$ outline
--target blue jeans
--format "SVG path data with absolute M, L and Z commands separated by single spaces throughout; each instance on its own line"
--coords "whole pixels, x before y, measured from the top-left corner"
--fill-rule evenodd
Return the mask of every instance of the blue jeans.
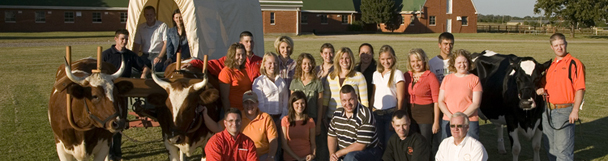
M 479 140 L 479 122 L 477 121 L 470 121 L 469 124 L 469 128 L 467 134 L 468 135 L 478 140 Z M 451 136 L 451 131 L 449 125 L 449 121 L 443 120 L 441 121 L 442 135 L 441 140 L 442 140 Z
M 542 116 L 543 136 L 543 144 L 547 152 L 548 159 L 551 161 L 569 161 L 574 160 L 574 142 L 575 124 L 569 123 L 569 116 L 571 112 L 573 107 L 572 106 L 566 108 L 556 109 L 544 112 Z M 547 112 L 549 112 L 551 120 L 551 126 L 547 116 Z
M 345 161 L 377 161 L 381 160 L 381 159 L 383 152 L 379 146 L 372 148 L 367 148 L 361 151 L 356 151 L 350 152 L 346 155 L 344 157 L 342 160 Z
M 325 126 L 322 122 L 321 127 L 321 133 L 315 137 L 316 141 L 316 155 L 315 160 L 320 161 L 328 161 L 329 159 L 329 154 L 327 142 L 327 132 L 328 134 L 327 128 L 329 127 L 325 127 Z M 321 121 L 314 118 L 316 124 L 317 121 Z
M 374 112 L 374 116 L 376 120 L 375 127 L 376 125 L 376 132 L 379 140 L 382 145 L 382 146 L 385 150 L 387 143 L 388 139 L 395 133 L 394 130 L 391 130 L 392 124 L 392 114 L 395 112 L 389 112 L 391 113 L 386 113 L 383 115 L 378 115 Z

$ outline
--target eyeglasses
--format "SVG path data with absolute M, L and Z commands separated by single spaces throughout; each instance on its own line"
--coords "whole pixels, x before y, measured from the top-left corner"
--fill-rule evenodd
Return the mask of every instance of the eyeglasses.
M 467 125 L 461 125 L 463 124 L 459 125 L 456 125 L 452 124 L 451 123 L 450 128 L 462 128 L 466 126 Z

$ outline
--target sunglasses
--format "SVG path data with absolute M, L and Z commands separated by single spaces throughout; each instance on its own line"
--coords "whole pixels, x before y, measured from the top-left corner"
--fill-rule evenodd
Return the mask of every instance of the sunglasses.
M 451 123 L 450 128 L 462 128 L 466 126 L 461 124 L 462 125 L 456 125 L 452 124 Z

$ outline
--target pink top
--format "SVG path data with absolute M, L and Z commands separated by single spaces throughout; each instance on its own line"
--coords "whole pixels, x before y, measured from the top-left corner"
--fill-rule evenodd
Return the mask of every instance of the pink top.
M 309 118 L 308 122 L 302 126 L 303 120 L 295 122 L 295 126 L 290 126 L 288 119 L 288 117 L 283 117 L 281 122 L 281 126 L 287 129 L 287 134 L 285 137 L 287 141 L 289 148 L 297 155 L 301 158 L 305 158 L 308 154 L 312 154 L 311 150 L 310 133 L 310 129 L 315 128 L 315 123 L 313 119 Z M 287 161 L 296 160 L 286 152 L 284 152 L 284 159 Z
M 417 83 L 412 86 L 413 80 L 408 80 L 406 88 L 410 97 L 410 103 L 414 104 L 423 105 L 431 104 L 438 101 L 439 87 L 439 83 L 435 75 L 431 72 L 427 70 L 420 77 Z M 409 78 L 412 79 L 412 71 L 405 73 L 405 78 Z
M 472 74 L 469 74 L 463 77 L 458 77 L 453 74 L 448 74 L 444 79 L 441 85 L 440 89 L 444 91 L 444 98 L 447 108 L 451 113 L 460 112 L 464 112 L 472 103 L 473 92 L 481 92 L 482 88 L 478 77 Z M 469 118 L 470 121 L 478 121 L 478 114 L 476 110 Z M 444 120 L 449 120 L 449 118 L 445 113 L 443 119 Z

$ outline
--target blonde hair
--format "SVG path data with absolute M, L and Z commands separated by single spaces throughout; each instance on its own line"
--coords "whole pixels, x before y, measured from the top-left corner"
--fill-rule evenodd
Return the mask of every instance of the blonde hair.
M 290 57 L 293 52 L 294 44 L 292 39 L 288 36 L 279 36 L 274 42 L 274 47 L 276 51 L 276 52 L 280 54 L 280 50 L 279 48 L 280 44 L 284 42 L 288 44 L 291 49 L 289 53 L 288 52 L 289 56 L 287 57 Z
M 429 70 L 430 68 L 428 62 L 428 58 L 426 54 L 423 50 L 424 49 L 418 48 L 414 48 L 409 51 L 409 52 L 407 60 L 408 60 L 407 63 L 408 63 L 407 67 L 410 72 L 415 72 L 413 68 L 411 66 L 411 57 L 412 55 L 418 58 L 419 59 L 423 62 L 424 62 L 424 67 L 423 71 Z
M 349 72 L 347 75 L 347 77 L 352 77 L 356 73 L 354 69 L 355 66 L 353 62 L 354 60 L 354 55 L 350 48 L 346 47 L 342 47 L 341 49 L 337 51 L 336 55 L 334 58 L 334 68 L 333 72 L 329 75 L 332 80 L 342 72 L 339 61 L 344 54 L 348 54 L 349 57 L 351 61 L 349 68 Z
M 260 68 L 260 74 L 268 76 L 268 74 L 266 70 L 265 65 L 264 65 L 269 57 L 274 57 L 276 62 L 277 60 L 278 62 L 278 58 L 276 54 L 272 52 L 266 52 L 263 56 L 262 64 Z M 274 68 L 275 73 L 274 73 L 275 76 L 279 74 L 275 72 L 278 72 L 279 70 L 279 66 L 277 65 L 276 64 Z
M 389 45 L 384 45 L 380 48 L 379 53 L 379 58 L 384 53 L 388 53 L 390 57 L 393 61 L 392 65 L 390 67 L 390 74 L 387 86 L 390 87 L 393 85 L 394 75 L 396 67 L 395 68 L 396 60 L 396 56 L 393 48 Z M 377 63 L 377 71 L 381 74 L 385 71 L 384 66 L 382 66 L 382 63 Z M 380 60 L 380 58 L 378 59 Z
M 462 56 L 466 58 L 468 65 L 468 70 L 475 68 L 472 66 L 471 57 L 470 58 L 471 53 L 469 51 L 462 49 L 458 49 L 458 50 L 451 52 L 453 53 L 449 56 L 450 58 L 448 62 L 449 65 L 448 68 L 451 72 L 456 73 L 457 71 L 456 67 L 455 66 L 455 59 L 459 57 L 460 56 Z

